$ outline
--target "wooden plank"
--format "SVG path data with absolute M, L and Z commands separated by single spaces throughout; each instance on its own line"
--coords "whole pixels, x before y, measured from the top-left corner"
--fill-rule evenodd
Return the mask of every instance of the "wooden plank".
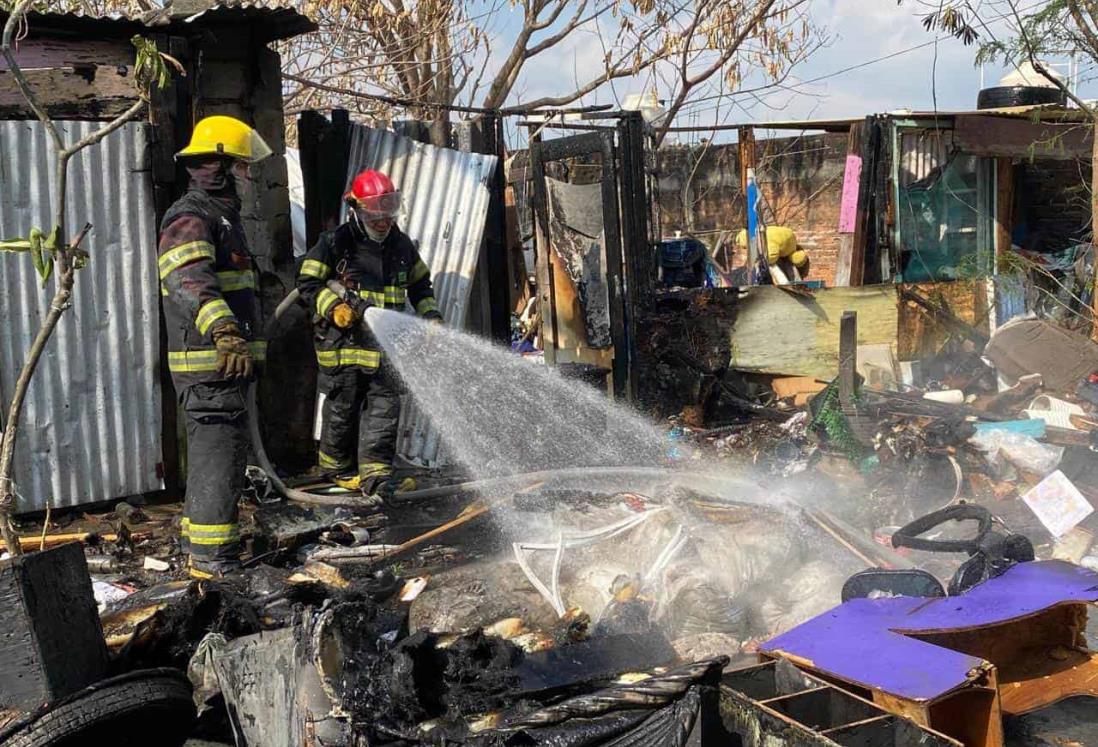
M 812 377 L 787 377 L 773 380 L 771 385 L 776 395 L 780 398 L 792 397 L 803 393 L 814 394 L 819 392 L 826 388 L 827 384 Z
M 1001 258 L 1011 250 L 1013 227 L 1014 177 L 1012 159 L 1007 157 L 996 158 L 996 205 L 995 228 L 995 269 L 999 267 Z
M 848 414 L 855 414 L 856 408 L 855 402 L 857 362 L 857 311 L 844 311 L 841 316 L 840 323 L 839 356 L 839 391 L 840 403 L 844 412 Z
M 897 290 L 892 284 L 854 288 L 831 288 L 815 291 L 810 298 L 795 297 L 777 287 L 763 286 L 750 289 L 740 303 L 740 309 L 731 330 L 731 366 L 736 369 L 794 376 L 808 376 L 830 381 L 837 375 L 839 367 L 839 337 L 840 317 L 845 310 L 855 311 L 858 315 L 857 341 L 859 345 L 887 343 L 895 345 L 898 325 Z
M 111 119 L 129 108 L 137 99 L 132 77 L 126 69 L 113 66 L 94 66 L 33 70 L 25 72 L 27 79 L 50 117 L 74 119 Z M 0 118 L 23 118 L 31 115 L 24 98 L 10 72 L 0 71 Z
M 962 152 L 979 156 L 994 157 L 1042 158 L 1063 160 L 1090 159 L 1093 140 L 1093 128 L 1077 124 L 1034 123 L 1023 118 L 970 115 L 956 117 L 954 127 L 954 145 Z
M 85 542 L 93 537 L 106 542 L 112 542 L 117 541 L 118 535 L 113 533 L 99 534 L 87 532 L 73 533 L 45 535 L 44 545 L 46 549 L 73 542 Z M 19 539 L 21 547 L 26 551 L 37 550 L 42 546 L 43 541 L 40 535 L 34 536 L 21 536 Z M 7 550 L 6 544 L 0 539 L 0 550 Z
M 533 210 L 535 229 L 535 257 L 539 320 L 539 339 L 546 365 L 556 364 L 557 335 L 555 327 L 557 314 L 554 304 L 553 281 L 553 270 L 550 257 L 552 253 L 549 244 L 548 213 L 548 200 L 545 167 L 540 134 L 535 134 L 530 145 L 530 157 L 533 169 Z
M 26 39 L 18 43 L 17 61 L 25 72 L 42 69 L 100 65 L 129 67 L 133 65 L 135 60 L 135 48 L 124 40 L 59 38 L 55 37 L 38 37 Z M 8 70 L 9 66 L 6 60 L 0 57 L 0 71 Z
M 847 159 L 843 185 L 842 202 L 839 225 L 840 239 L 834 282 L 834 286 L 843 287 L 851 285 L 852 269 L 854 254 L 855 235 L 860 218 L 859 208 L 863 206 L 863 202 L 860 198 L 862 165 L 865 127 L 864 123 L 856 123 L 851 125 L 849 134 Z

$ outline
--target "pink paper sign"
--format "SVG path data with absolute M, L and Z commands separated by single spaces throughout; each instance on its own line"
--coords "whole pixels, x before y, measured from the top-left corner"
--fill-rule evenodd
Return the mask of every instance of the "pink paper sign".
M 839 224 L 839 233 L 854 233 L 856 224 L 856 217 L 862 162 L 861 156 L 853 154 L 848 154 L 846 159 Z

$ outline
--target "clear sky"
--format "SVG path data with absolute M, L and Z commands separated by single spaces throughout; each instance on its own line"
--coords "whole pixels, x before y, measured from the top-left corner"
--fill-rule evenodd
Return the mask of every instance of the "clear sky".
M 966 47 L 952 37 L 937 37 L 923 28 L 917 15 L 918 6 L 898 6 L 895 0 L 814 0 L 810 11 L 815 22 L 826 30 L 831 42 L 798 68 L 794 77 L 801 81 L 824 79 L 799 87 L 797 93 L 777 92 L 767 97 L 765 103 L 742 98 L 717 110 L 713 101 L 696 105 L 693 115 L 682 115 L 677 124 L 710 125 L 716 115 L 733 122 L 797 119 L 856 117 L 899 109 L 928 110 L 936 107 L 941 110 L 975 110 L 982 72 L 974 66 L 975 46 Z M 600 70 L 602 47 L 592 35 L 579 35 L 546 54 L 525 72 L 516 89 L 523 100 L 563 91 L 576 79 L 583 79 Z M 619 97 L 643 90 L 646 80 L 617 81 L 614 89 Z M 583 101 L 588 104 L 614 102 L 614 93 L 605 87 Z M 983 71 L 987 86 L 995 85 L 1007 70 L 989 67 Z M 1098 94 L 1084 86 L 1081 92 L 1088 97 Z M 869 64 L 864 63 L 891 55 L 896 56 Z M 1003 26 L 992 24 L 993 34 Z M 839 72 L 860 65 L 857 69 Z

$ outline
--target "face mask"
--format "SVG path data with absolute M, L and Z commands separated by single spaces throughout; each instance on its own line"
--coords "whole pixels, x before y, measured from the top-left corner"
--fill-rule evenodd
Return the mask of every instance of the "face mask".
M 366 235 L 372 240 L 378 243 L 384 242 L 391 230 L 391 225 L 382 232 L 378 232 L 372 227 L 370 223 L 364 223 L 363 225 Z

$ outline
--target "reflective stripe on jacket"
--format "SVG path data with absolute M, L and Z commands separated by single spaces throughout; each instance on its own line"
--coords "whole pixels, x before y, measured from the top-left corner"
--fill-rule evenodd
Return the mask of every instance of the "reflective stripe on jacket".
M 359 325 L 347 330 L 340 329 L 331 323 L 331 312 L 341 299 L 326 286 L 328 279 L 335 279 L 376 307 L 401 310 L 410 302 L 417 314 L 426 317 L 441 317 L 433 292 L 429 269 L 420 257 L 414 243 L 395 226 L 383 242 L 375 242 L 362 235 L 348 222 L 333 231 L 322 234 L 317 243 L 307 254 L 298 277 L 298 286 L 304 300 L 314 313 L 316 324 L 315 338 L 318 363 L 325 371 L 355 365 L 371 371 L 378 369 L 383 357 L 378 344 L 371 334 Z
M 158 266 L 168 340 L 168 365 L 177 389 L 197 383 L 209 383 L 225 379 L 217 370 L 217 356 L 212 334 L 219 326 L 234 322 L 248 341 L 257 362 L 265 360 L 266 343 L 257 338 L 260 328 L 255 265 L 247 245 L 238 211 L 198 189 L 191 189 L 168 209 L 161 224 Z

